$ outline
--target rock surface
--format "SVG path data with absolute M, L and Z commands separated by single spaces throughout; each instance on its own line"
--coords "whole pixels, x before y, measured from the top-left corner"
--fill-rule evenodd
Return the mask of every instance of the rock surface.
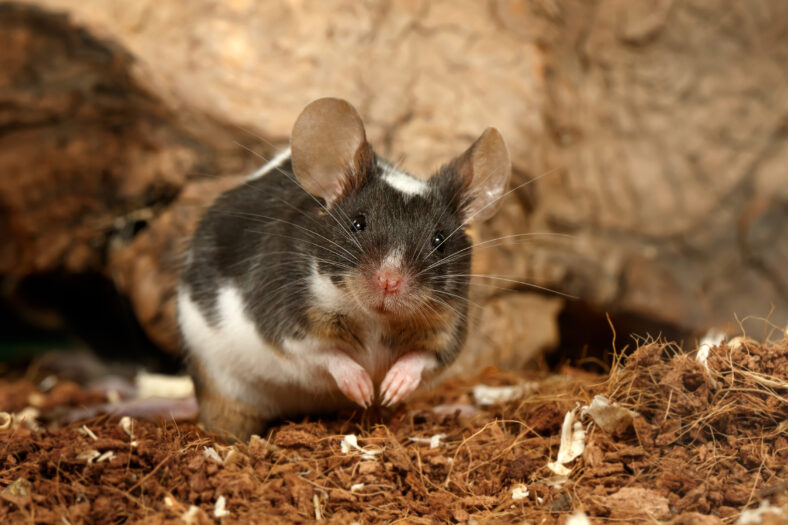
M 232 178 L 247 169 L 285 143 L 295 116 L 308 101 L 324 95 L 344 96 L 358 106 L 377 151 L 422 176 L 461 150 L 488 125 L 496 125 L 507 139 L 515 168 L 515 184 L 537 179 L 513 192 L 501 214 L 477 230 L 479 240 L 524 233 L 567 234 L 509 238 L 476 257 L 476 271 L 574 294 L 596 311 L 635 316 L 690 332 L 733 322 L 733 314 L 767 316 L 780 327 L 788 320 L 788 234 L 788 174 L 788 3 L 772 0 L 733 5 L 722 1 L 539 0 L 354 2 L 217 0 L 174 1 L 38 0 L 25 5 L 0 4 L 0 109 L 0 275 L 20 277 L 44 271 L 104 272 L 130 297 L 138 319 L 153 339 L 164 348 L 176 349 L 171 290 L 184 241 L 199 212 Z M 476 299 L 501 329 L 476 331 L 475 347 L 491 337 L 496 355 L 515 366 L 558 340 L 556 318 L 564 299 L 499 279 L 478 287 Z M 528 324 L 531 337 L 509 337 L 525 318 L 541 320 Z M 488 297 L 503 286 L 522 298 Z

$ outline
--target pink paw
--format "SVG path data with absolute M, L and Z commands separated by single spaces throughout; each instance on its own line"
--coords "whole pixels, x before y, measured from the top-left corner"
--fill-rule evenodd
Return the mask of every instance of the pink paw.
M 363 407 L 367 408 L 372 402 L 374 394 L 374 386 L 372 381 L 365 369 L 345 354 L 341 354 L 331 360 L 328 366 L 329 373 L 331 374 L 341 392 L 351 400 Z
M 422 352 L 413 352 L 404 355 L 397 360 L 387 373 L 380 387 L 383 406 L 389 406 L 398 403 L 414 392 L 421 382 L 422 373 L 426 367 L 430 366 L 434 361 L 434 356 Z

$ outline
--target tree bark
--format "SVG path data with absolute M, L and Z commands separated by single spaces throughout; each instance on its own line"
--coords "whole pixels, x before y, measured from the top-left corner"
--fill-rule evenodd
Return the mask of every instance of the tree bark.
M 530 284 L 480 278 L 471 298 L 482 308 L 460 368 L 489 363 L 515 367 L 560 342 L 558 318 L 568 303 L 619 319 L 645 319 L 652 330 L 671 327 L 684 334 L 734 322 L 734 314 L 767 317 L 774 326 L 784 327 L 788 316 L 788 88 L 788 4 L 779 0 L 738 3 L 692 0 L 505 1 L 281 2 L 43 0 L 26 4 L 0 4 L 0 275 L 16 279 L 42 272 L 102 272 L 127 296 L 147 334 L 164 349 L 177 352 L 173 292 L 181 252 L 203 208 L 284 143 L 298 111 L 311 100 L 324 95 L 344 96 L 358 107 L 377 151 L 422 177 L 462 150 L 488 125 L 498 126 L 509 144 L 517 186 L 496 218 L 474 229 L 477 240 L 528 233 L 540 235 L 506 238 L 474 256 L 474 271 Z M 556 289 L 579 298 L 569 300 L 541 289 Z

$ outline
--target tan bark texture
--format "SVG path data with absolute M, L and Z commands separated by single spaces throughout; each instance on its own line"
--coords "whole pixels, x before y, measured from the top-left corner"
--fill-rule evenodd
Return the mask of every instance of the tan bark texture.
M 559 343 L 558 315 L 569 304 L 582 304 L 585 310 L 640 319 L 690 332 L 733 323 L 735 314 L 761 316 L 784 328 L 788 315 L 788 5 L 782 0 L 727 1 L 721 0 L 400 0 L 396 1 L 304 0 L 257 2 L 250 0 L 41 0 L 0 5 L 0 275 L 15 279 L 43 272 L 102 272 L 127 295 L 143 328 L 160 347 L 177 352 L 173 292 L 181 253 L 200 212 L 219 193 L 286 143 L 295 117 L 309 101 L 322 96 L 343 96 L 358 108 L 376 151 L 422 177 L 462 150 L 488 125 L 498 126 L 508 143 L 514 167 L 513 187 L 534 180 L 511 193 L 499 215 L 473 232 L 479 241 L 517 234 L 475 254 L 474 271 L 511 280 L 480 279 L 471 298 L 482 307 L 460 367 L 473 368 L 489 362 L 513 368 Z M 510 281 L 522 281 L 579 297 L 574 300 Z

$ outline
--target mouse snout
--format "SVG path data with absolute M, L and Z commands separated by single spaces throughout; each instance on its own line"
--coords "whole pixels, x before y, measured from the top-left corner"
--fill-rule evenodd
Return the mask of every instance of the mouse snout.
M 392 267 L 382 267 L 377 273 L 375 281 L 380 290 L 386 293 L 398 293 L 401 287 L 403 280 L 403 276 L 401 271 Z

